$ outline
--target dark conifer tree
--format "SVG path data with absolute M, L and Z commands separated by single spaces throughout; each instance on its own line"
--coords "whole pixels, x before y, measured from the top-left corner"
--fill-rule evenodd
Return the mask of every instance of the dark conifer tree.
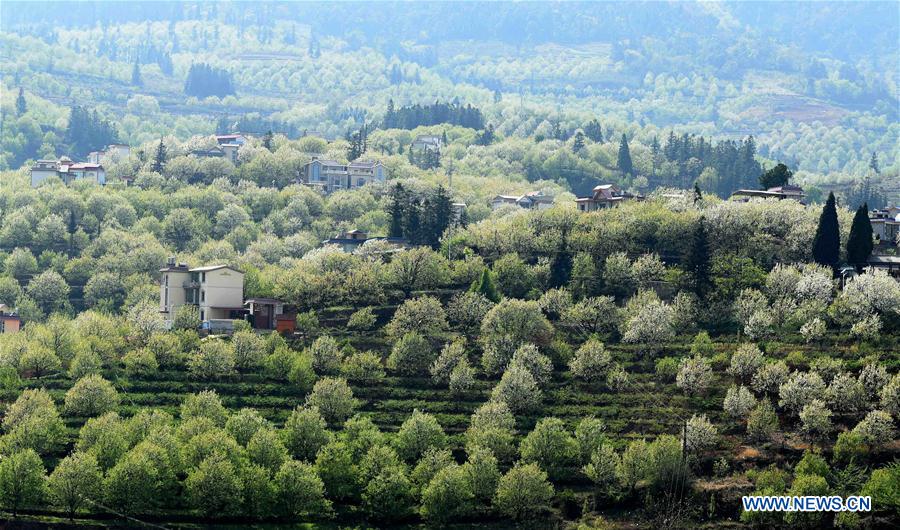
M 840 240 L 839 223 L 836 208 L 836 201 L 833 192 L 829 194 L 826 204 L 822 210 L 813 243 L 813 248 L 812 250 L 814 261 L 820 264 L 829 266 L 833 268 L 837 266 L 840 255 Z
M 620 171 L 627 175 L 633 175 L 633 166 L 627 139 L 626 135 L 623 133 L 622 135 L 618 152 L 618 157 L 617 166 Z
M 18 93 L 15 104 L 16 108 L 17 116 L 23 116 L 27 111 L 27 104 L 25 99 L 24 94 L 23 88 L 19 87 Z
M 575 135 L 572 149 L 575 154 L 579 153 L 583 149 L 585 145 L 584 139 L 584 135 L 581 131 L 577 131 Z
M 161 137 L 154 158 L 152 168 L 153 172 L 162 173 L 167 159 L 167 150 L 162 138 Z
M 404 236 L 404 215 L 407 199 L 405 190 L 399 182 L 392 189 L 390 195 L 390 201 L 388 213 L 390 214 L 391 220 L 389 237 L 400 238 Z
M 263 147 L 272 152 L 273 142 L 273 132 L 269 129 L 264 136 L 262 141 Z
M 553 256 L 550 263 L 550 269 L 549 286 L 552 288 L 559 288 L 565 286 L 569 281 L 572 273 L 573 261 L 573 257 L 568 245 L 567 236 L 567 232 L 563 230 L 560 237 L 560 241 L 556 252 Z
M 767 189 L 782 186 L 788 184 L 793 174 L 784 163 L 778 163 L 775 167 L 764 172 L 759 178 L 759 183 L 762 189 Z
M 847 262 L 856 266 L 861 271 L 863 266 L 868 260 L 873 250 L 873 231 L 868 212 L 868 206 L 864 203 L 856 211 L 851 227 L 846 249 L 847 253 Z
M 500 296 L 493 281 L 492 275 L 489 269 L 485 266 L 481 278 L 474 281 L 469 291 L 478 292 L 494 303 L 499 303 L 500 299 Z
M 695 181 L 694 186 L 694 194 L 693 201 L 695 205 L 700 201 L 703 199 L 702 191 L 701 190 L 698 184 Z
M 584 135 L 588 137 L 591 141 L 596 142 L 603 142 L 603 134 L 601 125 L 597 119 L 592 119 L 584 128 Z
M 139 87 L 143 86 L 143 82 L 140 67 L 137 61 L 136 61 L 133 66 L 131 78 L 131 85 Z
M 689 276 L 691 291 L 701 299 L 705 299 L 711 289 L 712 284 L 711 279 L 710 250 L 707 231 L 705 225 L 705 219 L 701 216 L 695 226 L 690 244 L 685 257 L 685 270 Z

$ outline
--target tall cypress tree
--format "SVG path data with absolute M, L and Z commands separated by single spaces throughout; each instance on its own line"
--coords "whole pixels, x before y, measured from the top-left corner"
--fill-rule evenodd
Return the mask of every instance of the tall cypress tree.
M 618 154 L 618 160 L 617 165 L 619 170 L 628 175 L 633 175 L 633 165 L 627 138 L 623 132 L 621 139 Z
M 831 192 L 821 214 L 813 243 L 812 251 L 815 262 L 835 268 L 838 263 L 840 254 L 840 240 L 839 225 L 836 208 L 836 202 L 833 192 Z
M 852 224 L 846 248 L 847 254 L 847 262 L 856 266 L 859 271 L 867 261 L 873 250 L 873 231 L 869 217 L 867 204 L 863 204 L 856 211 Z
M 705 219 L 701 216 L 693 232 L 690 247 L 689 245 L 685 259 L 685 269 L 690 277 L 690 283 L 691 289 L 700 299 L 704 299 L 708 294 L 712 286 L 711 277 L 710 250 L 707 231 L 705 225 Z

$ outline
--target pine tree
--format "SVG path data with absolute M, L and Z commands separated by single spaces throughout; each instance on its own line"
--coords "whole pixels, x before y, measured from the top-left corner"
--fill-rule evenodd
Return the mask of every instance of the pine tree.
M 702 191 L 701 190 L 697 182 L 695 182 L 694 185 L 694 193 L 693 202 L 695 205 L 700 201 L 703 199 Z
M 18 93 L 15 104 L 16 108 L 17 116 L 23 116 L 27 111 L 27 106 L 24 94 L 23 88 L 20 87 Z
M 272 152 L 273 132 L 269 129 L 264 136 L 262 141 L 263 143 L 263 147 L 268 150 Z
M 622 135 L 618 152 L 618 159 L 617 166 L 620 171 L 627 175 L 633 175 L 633 166 L 627 139 L 626 135 L 623 133 Z
M 480 279 L 474 281 L 470 289 L 469 290 L 483 295 L 489 300 L 495 303 L 499 303 L 500 297 L 492 278 L 492 274 L 488 268 L 485 268 Z
M 711 288 L 712 284 L 711 279 L 710 250 L 707 231 L 705 225 L 705 219 L 701 215 L 693 232 L 692 238 L 685 257 L 685 270 L 689 275 L 691 290 L 701 299 L 705 299 Z
M 153 172 L 162 173 L 167 159 L 166 147 L 164 143 L 161 137 L 157 148 L 152 167 Z
M 584 139 L 584 135 L 581 131 L 576 132 L 572 149 L 574 153 L 578 153 L 584 148 L 585 144 Z
M 831 192 L 821 214 L 814 239 L 812 252 L 814 260 L 820 264 L 834 267 L 838 264 L 840 252 L 840 239 L 839 224 L 837 215 L 835 198 L 833 192 Z
M 142 87 L 143 83 L 140 67 L 137 61 L 136 61 L 133 66 L 131 77 L 131 83 L 133 86 Z
M 855 265 L 859 271 L 867 261 L 873 250 L 873 231 L 870 219 L 868 213 L 868 206 L 864 204 L 857 209 L 854 217 L 846 247 L 848 263 Z
M 877 153 L 873 151 L 870 160 L 869 167 L 876 175 L 880 175 L 880 167 L 877 155 Z

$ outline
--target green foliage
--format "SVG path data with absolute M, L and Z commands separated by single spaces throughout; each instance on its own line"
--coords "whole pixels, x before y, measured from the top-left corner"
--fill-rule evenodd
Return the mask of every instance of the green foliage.
M 812 252 L 814 260 L 818 263 L 823 265 L 835 267 L 839 260 L 840 232 L 834 194 L 829 192 L 828 199 L 821 213 L 813 242 Z
M 554 493 L 553 487 L 547 480 L 547 474 L 540 469 L 536 464 L 524 464 L 518 463 L 500 478 L 493 503 L 497 510 L 508 517 L 521 522 L 529 517 L 538 516 L 549 510 L 549 505 Z

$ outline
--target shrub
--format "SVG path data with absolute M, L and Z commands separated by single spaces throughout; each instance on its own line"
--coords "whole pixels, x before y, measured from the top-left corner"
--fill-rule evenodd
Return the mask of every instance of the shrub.
M 734 418 L 745 418 L 756 404 L 756 400 L 751 392 L 745 386 L 736 386 L 732 385 L 728 390 L 724 399 L 723 406 L 724 411 Z
M 712 377 L 712 372 L 707 361 L 702 358 L 695 357 L 682 359 L 676 379 L 676 385 L 689 395 L 699 395 L 704 393 L 709 385 Z
M 671 382 L 675 380 L 679 369 L 679 364 L 676 358 L 670 357 L 662 357 L 664 358 L 657 359 L 655 363 L 655 370 L 657 378 L 662 382 Z
M 251 370 L 256 369 L 263 365 L 266 356 L 264 339 L 254 332 L 249 330 L 235 332 L 232 338 L 232 343 L 235 353 L 235 364 L 238 369 L 245 370 Z
M 336 340 L 329 336 L 323 336 L 316 339 L 309 348 L 307 352 L 312 361 L 312 366 L 315 373 L 323 375 L 336 375 L 340 370 L 343 359 L 343 354 Z
M 868 450 L 861 434 L 853 431 L 845 431 L 838 434 L 837 439 L 833 448 L 833 461 L 839 464 L 846 465 L 853 461 L 860 462 L 865 460 L 868 454 Z
M 757 441 L 762 442 L 770 440 L 772 436 L 778 428 L 778 418 L 774 409 L 768 399 L 762 399 L 751 412 L 748 418 L 747 425 L 747 432 L 751 439 Z
M 728 371 L 729 374 L 744 381 L 749 381 L 752 377 L 762 365 L 764 360 L 763 354 L 755 344 L 748 343 L 740 346 L 732 356 Z
M 876 447 L 880 446 L 892 440 L 896 433 L 891 416 L 886 412 L 879 410 L 875 410 L 868 413 L 864 419 L 852 430 L 861 436 L 862 440 L 871 446 Z
M 297 313 L 295 320 L 296 327 L 296 331 L 301 334 L 308 337 L 316 335 L 321 330 L 319 319 L 315 311 L 310 310 L 306 312 Z

